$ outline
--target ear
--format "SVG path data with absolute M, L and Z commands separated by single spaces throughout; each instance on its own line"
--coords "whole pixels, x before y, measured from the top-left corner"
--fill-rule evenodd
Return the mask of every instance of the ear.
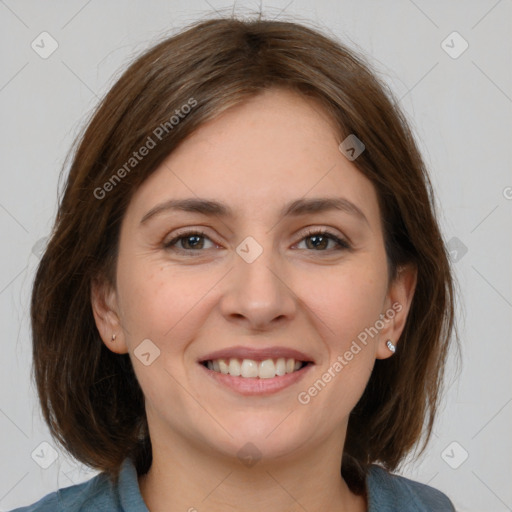
M 128 353 L 128 349 L 126 344 L 124 331 L 121 325 L 117 301 L 116 290 L 104 279 L 97 278 L 92 280 L 91 285 L 91 305 L 97 328 L 104 343 L 109 350 L 119 354 Z M 111 339 L 115 334 L 115 340 Z
M 381 314 L 381 319 L 384 325 L 379 334 L 379 338 L 376 356 L 377 359 L 385 359 L 393 355 L 393 352 L 385 345 L 389 339 L 395 346 L 398 350 L 398 341 L 405 326 L 417 283 L 417 269 L 414 265 L 410 264 L 398 268 L 396 278 L 390 283 L 384 304 L 384 308 Z

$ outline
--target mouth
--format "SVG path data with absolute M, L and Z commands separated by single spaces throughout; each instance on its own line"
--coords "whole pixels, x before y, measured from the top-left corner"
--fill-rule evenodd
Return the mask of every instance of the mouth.
M 264 349 L 259 349 L 244 347 L 234 347 L 218 351 L 207 355 L 197 361 L 209 377 L 223 388 L 227 387 L 243 395 L 262 395 L 275 393 L 299 381 L 315 364 L 314 360 L 308 355 L 293 349 L 281 347 L 272 347 Z
M 209 370 L 226 375 L 230 375 L 235 377 L 250 378 L 269 379 L 279 377 L 299 371 L 307 365 L 312 365 L 313 363 L 309 361 L 302 361 L 291 358 L 278 358 L 274 359 L 270 358 L 260 361 L 247 358 L 242 359 L 231 357 L 233 358 L 221 358 L 203 361 L 200 363 Z

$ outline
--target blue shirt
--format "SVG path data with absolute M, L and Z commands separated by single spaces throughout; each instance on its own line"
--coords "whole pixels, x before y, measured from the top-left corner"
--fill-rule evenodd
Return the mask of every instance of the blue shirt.
M 118 485 L 113 488 L 106 473 L 101 473 L 85 482 L 58 490 L 47 495 L 32 505 L 12 510 L 11 512 L 149 512 L 144 502 L 139 489 L 136 469 L 131 459 L 125 458 L 120 473 Z M 366 483 L 368 494 L 368 512 L 456 512 L 450 500 L 441 492 L 433 488 L 397 475 L 392 475 L 380 466 L 372 465 L 366 479 Z

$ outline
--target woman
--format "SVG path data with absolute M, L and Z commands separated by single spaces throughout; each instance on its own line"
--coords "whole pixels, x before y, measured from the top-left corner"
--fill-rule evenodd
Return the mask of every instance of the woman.
M 396 511 L 455 510 L 448 497 L 431 487 L 391 474 L 424 436 L 423 450 L 433 426 L 453 324 L 453 283 L 446 252 L 435 215 L 430 181 L 410 131 L 394 100 L 361 59 L 344 46 L 303 25 L 279 21 L 218 19 L 200 22 L 152 48 L 133 63 L 100 104 L 77 146 L 53 232 L 35 278 L 31 312 L 35 377 L 44 416 L 54 437 L 74 458 L 102 472 L 90 481 L 51 493 L 26 510 L 220 511 L 291 510 Z

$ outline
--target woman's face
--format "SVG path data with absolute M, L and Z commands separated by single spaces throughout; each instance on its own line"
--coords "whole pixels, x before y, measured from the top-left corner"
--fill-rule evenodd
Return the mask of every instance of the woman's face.
M 340 140 L 320 107 L 290 92 L 274 89 L 230 110 L 202 126 L 178 147 L 134 194 L 121 227 L 116 289 L 105 295 L 110 314 L 101 312 L 93 292 L 93 303 L 97 325 L 108 347 L 118 353 L 128 352 L 145 397 L 148 420 L 153 442 L 172 438 L 228 457 L 254 450 L 266 458 L 303 453 L 328 439 L 337 446 L 343 442 L 348 416 L 364 391 L 376 359 L 393 355 L 385 345 L 387 338 L 396 342 L 402 330 L 411 297 L 411 284 L 404 278 L 388 286 L 388 272 L 376 192 L 372 184 L 339 149 Z M 171 203 L 185 200 L 218 203 L 191 211 L 171 207 Z M 309 363 L 297 372 L 284 373 L 295 367 L 290 358 Z M 322 200 L 341 200 L 337 208 L 322 208 Z M 215 367 L 235 374 L 227 375 L 207 367 L 213 358 Z M 325 230 L 330 235 L 314 235 Z M 109 342 L 114 332 L 118 340 Z

